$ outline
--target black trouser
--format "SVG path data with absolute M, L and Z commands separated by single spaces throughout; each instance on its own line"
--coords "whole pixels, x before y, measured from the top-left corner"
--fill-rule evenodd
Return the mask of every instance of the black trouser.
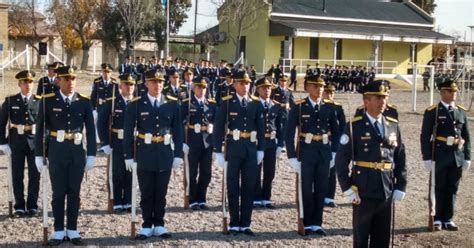
M 334 199 L 335 198 L 336 186 L 336 169 L 334 165 L 329 171 L 329 175 L 328 192 L 327 190 L 326 198 L 330 199 Z
M 323 213 L 324 199 L 326 195 L 328 187 L 329 169 L 329 160 L 327 160 L 317 151 L 311 154 L 311 160 L 307 159 L 309 161 L 302 160 L 301 162 L 302 192 L 304 216 L 304 226 L 306 227 L 314 225 L 320 226 L 322 225 Z M 306 158 L 310 156 L 302 156 Z
M 114 196 L 113 202 L 114 206 L 120 205 L 131 204 L 132 177 L 132 173 L 126 170 L 123 154 L 123 152 L 118 150 L 114 149 L 112 155 L 112 169 L 113 191 L 113 198 Z
M 37 209 L 38 207 L 37 203 L 39 191 L 40 174 L 37 169 L 35 163 L 35 157 L 34 152 L 26 143 L 25 146 L 19 147 L 12 146 L 12 152 L 11 156 L 12 166 L 12 171 L 13 191 L 15 199 L 14 210 L 24 210 Z M 24 190 L 24 176 L 25 158 L 27 163 L 28 169 L 28 192 L 26 204 L 25 205 Z
M 229 204 L 230 221 L 229 226 L 232 227 L 250 227 L 252 214 L 255 185 L 257 178 L 257 162 L 256 153 L 249 153 L 247 148 L 246 156 L 234 156 L 228 158 L 227 189 Z
M 428 91 L 430 90 L 429 81 L 428 80 L 424 80 L 423 83 L 423 91 L 429 90 Z
M 392 201 L 390 197 L 388 200 L 376 199 L 362 198 L 359 205 L 353 205 L 353 247 L 363 248 L 364 247 L 389 247 L 390 242 L 391 218 Z M 370 244 L 368 243 L 370 238 Z
M 67 200 L 67 224 L 66 226 L 68 230 L 77 230 L 77 222 L 80 203 L 80 192 L 82 179 L 83 179 L 85 163 L 85 155 L 82 146 L 76 146 L 71 142 L 67 141 L 60 143 L 51 140 L 49 143 L 49 171 L 51 180 L 52 192 L 52 207 L 54 219 L 54 225 L 55 231 L 64 231 L 64 214 L 65 200 Z
M 293 91 L 297 92 L 296 91 L 297 87 L 297 80 L 295 79 L 291 79 L 291 82 L 288 87 L 294 86 L 293 87 Z
M 188 157 L 189 164 L 190 188 L 190 203 L 206 203 L 207 188 L 211 180 L 212 162 L 212 147 L 205 148 L 204 145 L 200 147 L 190 147 Z
M 171 170 L 161 171 L 151 171 L 141 170 L 139 167 L 137 170 L 137 174 L 141 195 L 141 200 L 140 205 L 142 209 L 142 215 L 143 221 L 142 228 L 152 228 L 152 226 L 164 226 L 164 219 L 166 202 L 166 198 L 168 187 L 169 179 L 170 181 Z
M 458 188 L 462 174 L 462 167 L 457 167 L 455 161 L 448 166 L 440 167 L 436 165 L 435 176 L 435 190 L 436 210 L 436 214 L 434 219 L 437 221 L 446 222 L 452 221 L 454 213 L 454 207 Z
M 263 162 L 258 166 L 257 179 L 255 191 L 255 201 L 261 201 L 263 200 L 270 201 L 271 197 L 272 183 L 275 176 L 276 162 L 276 147 L 275 147 L 265 149 L 264 154 Z M 262 166 L 263 168 L 263 181 L 261 176 L 262 172 Z

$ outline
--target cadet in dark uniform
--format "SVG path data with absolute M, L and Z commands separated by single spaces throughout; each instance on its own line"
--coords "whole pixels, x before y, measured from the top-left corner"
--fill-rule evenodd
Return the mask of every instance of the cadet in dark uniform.
M 457 97 L 458 87 L 451 79 L 447 79 L 438 85 L 441 101 L 425 110 L 420 138 L 422 155 L 426 170 L 435 173 L 435 178 L 434 182 L 435 188 L 435 205 L 434 230 L 439 231 L 443 229 L 457 232 L 458 228 L 453 221 L 454 209 L 456 195 L 462 174 L 470 168 L 471 162 L 471 147 L 469 125 L 465 108 L 455 103 Z
M 164 87 L 163 90 L 163 94 L 167 96 L 170 96 L 174 98 L 177 98 L 180 102 L 186 98 L 187 98 L 188 92 L 186 92 L 186 87 L 181 87 L 180 77 L 177 71 L 173 71 L 169 76 L 170 81 L 169 85 Z
M 250 80 L 248 74 L 242 71 L 233 75 L 234 85 L 237 94 L 227 96 L 222 98 L 222 104 L 216 114 L 214 140 L 215 148 L 214 148 L 216 163 L 223 168 L 227 168 L 227 190 L 229 202 L 229 209 L 230 217 L 229 230 L 232 235 L 241 232 L 247 235 L 254 236 L 253 232 L 250 228 L 251 223 L 252 207 L 257 179 L 258 164 L 260 164 L 264 156 L 265 133 L 264 120 L 262 111 L 263 107 L 257 98 L 252 98 L 249 96 Z M 227 147 L 226 151 L 222 151 L 222 146 L 227 141 Z
M 125 62 L 119 66 L 119 70 L 118 71 L 120 75 L 125 74 L 136 74 L 136 72 L 134 64 L 132 64 L 130 60 L 131 58 L 131 56 L 126 56 L 125 58 Z
M 255 191 L 256 193 L 254 203 L 254 207 L 258 207 L 262 206 L 272 210 L 276 208 L 271 200 L 272 184 L 275 175 L 276 161 L 280 158 L 283 146 L 284 146 L 282 128 L 283 111 L 280 105 L 274 103 L 270 98 L 273 84 L 269 82 L 266 78 L 262 78 L 256 81 L 256 91 L 259 97 L 259 101 L 263 107 L 263 115 L 265 123 L 265 132 L 264 155 L 263 160 L 258 169 L 257 180 Z M 263 168 L 263 179 L 261 176 Z
M 226 69 L 221 72 L 221 75 L 223 75 L 224 79 L 221 83 L 217 85 L 216 98 L 216 102 L 219 107 L 222 103 L 222 98 L 227 97 L 225 96 L 233 95 L 235 94 L 235 90 L 233 86 L 232 87 L 233 82 L 232 75 L 230 71 L 231 70 Z
M 288 77 L 285 75 L 283 75 L 278 82 L 280 84 L 276 88 L 272 90 L 271 98 L 274 102 L 276 104 L 281 108 L 282 116 L 282 121 L 281 119 L 283 137 L 285 137 L 286 128 L 289 111 L 295 104 L 295 102 L 294 97 L 292 92 L 288 87 L 287 89 Z M 283 151 L 285 151 L 285 148 L 283 148 Z
M 38 83 L 37 91 L 36 95 L 40 96 L 44 94 L 54 93 L 58 91 L 59 87 L 56 82 L 56 74 L 55 70 L 60 66 L 63 66 L 64 64 L 60 62 L 55 62 L 51 64 L 48 64 L 47 67 L 48 75 L 40 79 Z
M 363 116 L 356 117 L 346 125 L 344 134 L 340 137 L 340 143 L 336 158 L 336 164 L 338 179 L 342 190 L 353 204 L 353 247 L 389 247 L 390 239 L 392 202 L 400 201 L 404 198 L 407 180 L 405 160 L 405 152 L 397 120 L 382 115 L 388 95 L 388 87 L 384 81 L 376 81 L 362 87 L 360 91 L 363 95 L 364 105 L 367 110 Z M 352 159 L 353 164 L 349 165 Z
M 321 235 L 326 235 L 326 233 L 322 228 L 324 199 L 327 193 L 330 165 L 334 163 L 334 155 L 337 149 L 339 134 L 336 117 L 332 105 L 325 103 L 322 98 L 325 82 L 316 76 L 311 76 L 307 78 L 307 90 L 309 96 L 299 101 L 290 110 L 285 138 L 289 162 L 292 167 L 297 173 L 301 173 L 302 182 L 302 193 L 304 216 L 304 227 L 307 234 L 315 233 Z M 298 155 L 295 146 L 295 131 L 298 127 L 297 140 L 300 147 Z
M 335 85 L 330 84 L 324 88 L 323 97 L 325 103 L 333 106 L 335 115 L 336 115 L 339 133 L 343 133 L 346 122 L 345 117 L 344 110 L 341 104 L 335 101 L 334 100 L 336 89 Z M 326 196 L 324 200 L 325 205 L 331 207 L 337 207 L 337 205 L 334 201 L 335 194 L 336 190 L 336 169 L 333 165 L 330 169 L 329 180 L 329 187 Z
M 292 87 L 293 85 L 293 91 L 296 91 L 297 87 L 297 74 L 296 65 L 294 65 L 290 71 L 290 83 L 288 87 Z
M 206 79 L 197 77 L 193 83 L 193 93 L 191 98 L 184 99 L 181 105 L 181 113 L 183 122 L 185 126 L 185 144 L 183 144 L 183 151 L 185 156 L 188 156 L 189 166 L 189 172 L 190 206 L 194 211 L 199 209 L 208 210 L 207 202 L 206 198 L 208 186 L 211 180 L 212 150 L 213 150 L 212 141 L 213 126 L 216 108 L 215 100 L 205 98 L 208 84 Z
M 127 169 L 131 169 L 134 162 L 137 162 L 137 174 L 141 195 L 141 205 L 143 221 L 142 228 L 136 238 L 145 239 L 155 235 L 163 238 L 171 237 L 164 225 L 164 219 L 166 200 L 166 196 L 172 168 L 178 168 L 182 163 L 183 129 L 177 99 L 169 96 L 162 94 L 164 79 L 163 75 L 153 70 L 145 72 L 148 94 L 134 98 L 128 106 L 125 116 L 123 150 Z M 135 142 L 134 140 L 134 131 L 138 131 Z
M 112 91 L 115 86 L 115 92 L 118 92 L 118 85 L 115 79 L 111 77 L 112 67 L 110 64 L 105 64 L 105 63 L 101 65 L 102 71 L 102 76 L 95 79 L 92 86 L 91 96 L 90 97 L 93 108 L 96 112 L 93 114 L 95 115 L 99 112 L 101 107 L 106 101 L 106 99 L 112 97 Z
M 60 88 L 58 92 L 47 95 L 40 105 L 39 117 L 37 121 L 37 132 L 35 138 L 35 148 L 36 164 L 38 168 L 42 168 L 44 159 L 48 160 L 52 191 L 52 207 L 54 219 L 54 233 L 49 245 L 59 245 L 66 236 L 76 245 L 83 244 L 77 226 L 77 222 L 80 200 L 80 190 L 84 172 L 90 170 L 95 165 L 96 145 L 95 129 L 91 105 L 89 98 L 75 92 L 76 76 L 74 69 L 69 66 L 57 68 L 58 80 Z M 50 131 L 46 138 L 48 154 L 47 158 L 43 158 L 43 136 L 46 130 Z M 64 232 L 64 206 L 67 198 L 67 233 Z M 83 140 L 86 139 L 87 151 L 83 148 Z M 85 126 L 87 136 L 83 137 L 83 130 Z M 46 106 L 43 114 L 43 102 Z
M 35 73 L 31 71 L 26 70 L 18 72 L 15 77 L 18 81 L 18 85 L 20 89 L 20 93 L 6 97 L 5 101 L 2 106 L 0 114 L 0 149 L 5 154 L 10 156 L 12 168 L 13 191 L 15 199 L 14 210 L 14 216 L 19 217 L 27 215 L 31 217 L 38 215 L 38 207 L 37 203 L 39 188 L 40 175 L 35 165 L 34 146 L 35 123 L 37 116 L 41 97 L 32 94 Z M 25 158 L 28 166 L 28 193 L 26 203 L 24 196 L 24 176 Z M 7 139 L 6 134 L 7 127 L 9 133 Z
M 120 91 L 113 92 L 112 97 L 107 99 L 99 115 L 97 125 L 98 133 L 103 144 L 101 148 L 107 156 L 112 154 L 112 171 L 113 193 L 113 209 L 115 213 L 120 213 L 123 211 L 131 211 L 131 201 L 132 173 L 126 170 L 123 153 L 124 125 L 125 114 L 127 106 L 133 98 L 133 94 L 135 87 L 135 79 L 129 74 L 124 74 L 120 76 Z

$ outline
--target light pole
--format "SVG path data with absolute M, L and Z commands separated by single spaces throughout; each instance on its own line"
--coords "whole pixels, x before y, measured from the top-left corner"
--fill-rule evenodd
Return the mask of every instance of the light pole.
M 471 32 L 470 33 L 470 51 L 469 56 L 470 54 L 471 63 L 472 65 L 473 58 L 472 54 L 473 50 L 472 51 L 473 45 L 473 33 L 474 25 L 470 25 L 472 26 L 467 26 L 469 27 Z

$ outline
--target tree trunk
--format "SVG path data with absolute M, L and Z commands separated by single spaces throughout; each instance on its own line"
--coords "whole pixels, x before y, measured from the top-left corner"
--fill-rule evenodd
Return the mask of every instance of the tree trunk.
M 37 50 L 36 60 L 36 64 L 35 68 L 41 68 L 41 65 L 42 57 Z M 36 51 L 35 49 L 34 51 Z
M 72 49 L 68 49 L 67 51 L 66 49 L 66 63 L 67 65 L 71 65 L 71 62 L 73 58 L 73 53 Z
M 88 45 L 84 45 L 82 48 L 82 53 L 83 51 L 81 65 L 81 70 L 87 70 L 88 65 L 89 53 L 90 47 Z

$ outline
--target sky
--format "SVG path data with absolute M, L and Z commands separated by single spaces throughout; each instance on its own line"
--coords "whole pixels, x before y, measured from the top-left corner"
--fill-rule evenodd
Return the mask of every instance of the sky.
M 453 36 L 459 36 L 461 40 L 471 41 L 471 31 L 468 26 L 474 26 L 474 0 L 435 0 L 437 7 L 434 14 L 436 29 L 443 33 Z M 212 0 L 198 0 L 197 32 L 203 31 L 218 24 L 217 17 L 217 6 L 213 5 Z M 187 21 L 179 31 L 179 34 L 185 34 L 192 35 L 194 30 L 194 5 L 197 0 L 192 0 L 193 6 L 188 13 L 189 18 Z

